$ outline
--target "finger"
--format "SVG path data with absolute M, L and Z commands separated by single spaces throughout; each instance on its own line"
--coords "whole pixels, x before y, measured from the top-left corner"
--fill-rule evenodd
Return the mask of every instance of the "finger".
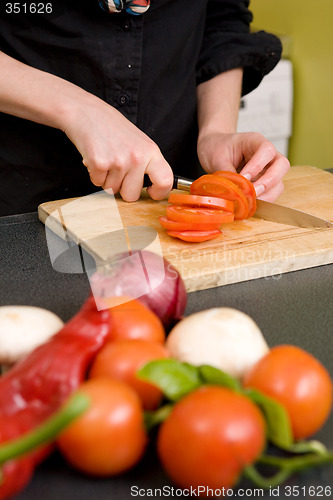
M 273 187 L 258 197 L 258 199 L 273 202 L 283 193 L 284 189 L 284 185 L 282 181 L 280 181 Z
M 143 188 L 143 169 L 135 169 L 133 168 L 128 170 L 123 179 L 121 186 L 119 190 L 121 196 L 125 201 L 129 202 L 133 202 L 139 199 Z
M 124 171 L 114 167 L 111 167 L 106 176 L 104 184 L 102 186 L 104 190 L 112 191 L 115 194 L 119 192 L 124 178 Z
M 233 165 L 232 163 L 220 162 L 221 163 L 216 163 L 214 167 L 208 172 L 211 173 L 212 173 L 223 170 L 224 171 L 232 172 L 236 173 L 236 169 Z
M 265 192 L 270 190 L 281 181 L 284 176 L 288 171 L 290 167 L 290 163 L 282 154 L 278 153 L 276 157 L 269 167 L 265 171 L 261 177 L 254 182 L 254 186 L 258 197 Z
M 173 173 L 171 168 L 161 154 L 160 157 L 156 159 L 152 159 L 149 163 L 146 169 L 146 173 L 149 177 L 152 183 L 152 184 L 147 190 L 152 199 L 156 200 L 160 200 L 166 197 L 171 190 L 173 185 Z
M 207 160 L 205 164 L 201 164 L 202 168 L 208 173 L 210 174 L 221 170 L 226 171 L 236 172 L 236 169 L 234 165 L 227 155 L 226 155 L 217 147 L 209 159 L 209 163 Z
M 261 173 L 264 168 L 272 162 L 278 153 L 272 143 L 267 140 L 263 138 L 261 143 L 258 146 L 250 159 L 243 168 L 240 173 L 244 176 L 251 180 Z M 246 156 L 246 151 L 244 151 L 244 155 Z
M 103 186 L 105 182 L 108 173 L 108 169 L 107 168 L 103 168 L 97 167 L 97 163 L 85 159 L 82 161 L 85 166 L 86 167 L 90 177 L 91 182 L 95 185 L 98 186 Z
M 236 172 L 236 168 L 232 160 L 233 154 L 229 152 L 229 147 L 224 145 L 223 143 L 214 143 L 213 147 L 209 148 L 205 151 L 201 151 L 200 158 L 200 163 L 202 167 L 206 172 L 210 174 L 222 170 L 227 171 Z

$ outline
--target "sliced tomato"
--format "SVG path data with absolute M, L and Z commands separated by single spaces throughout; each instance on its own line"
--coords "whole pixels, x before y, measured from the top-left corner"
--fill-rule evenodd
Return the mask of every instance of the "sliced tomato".
M 169 219 L 165 216 L 159 217 L 159 221 L 162 226 L 163 227 L 168 230 L 183 231 L 192 231 L 190 230 L 208 231 L 218 229 L 221 223 L 190 223 L 175 221 Z
M 234 213 L 234 205 L 233 201 L 227 200 L 222 198 L 214 197 L 202 196 L 187 194 L 175 193 L 171 193 L 168 200 L 169 203 L 177 205 L 183 205 L 198 206 L 208 208 L 213 208 L 222 209 L 229 212 Z
M 255 213 L 256 209 L 256 193 L 252 182 L 240 174 L 235 172 L 225 171 L 217 171 L 212 175 L 217 175 L 230 180 L 236 184 L 241 190 L 246 197 L 249 205 L 249 211 L 247 217 L 251 217 Z
M 167 231 L 167 234 L 171 236 L 182 240 L 188 242 L 201 242 L 210 240 L 216 238 L 223 233 L 218 229 L 214 229 L 216 230 L 204 231 L 195 230 L 191 231 Z
M 249 209 L 249 205 L 246 197 L 238 186 L 232 181 L 223 177 L 213 174 L 207 174 L 198 178 L 192 183 L 190 188 L 191 194 L 195 195 L 219 197 L 228 200 L 234 201 L 234 216 L 235 220 L 240 220 L 245 219 L 248 215 Z
M 167 207 L 167 218 L 174 221 L 192 223 L 199 224 L 203 223 L 207 223 L 220 224 L 233 221 L 234 215 L 229 212 L 226 212 L 222 210 L 204 208 L 196 207 L 191 207 L 171 205 Z

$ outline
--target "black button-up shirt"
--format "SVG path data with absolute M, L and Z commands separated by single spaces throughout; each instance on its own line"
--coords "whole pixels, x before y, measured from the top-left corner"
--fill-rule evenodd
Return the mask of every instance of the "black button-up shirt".
M 6 13 L 7 2 L 0 2 L 0 50 L 29 65 L 56 75 L 77 85 L 101 98 L 120 111 L 155 141 L 175 172 L 190 177 L 195 175 L 197 127 L 196 108 L 196 86 L 224 71 L 238 67 L 244 67 L 243 94 L 248 93 L 259 84 L 263 76 L 275 66 L 281 55 L 281 44 L 277 38 L 264 32 L 249 33 L 251 18 L 247 0 L 152 0 L 149 10 L 142 15 L 110 14 L 103 11 L 96 0 L 51 0 L 52 12 L 28 13 Z M 36 210 L 38 204 L 48 200 L 87 194 L 98 189 L 92 185 L 79 153 L 63 132 L 52 128 L 0 113 L 0 215 Z

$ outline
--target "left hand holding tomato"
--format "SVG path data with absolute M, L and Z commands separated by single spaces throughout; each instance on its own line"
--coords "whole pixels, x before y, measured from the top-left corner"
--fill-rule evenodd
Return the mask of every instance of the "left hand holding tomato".
M 265 137 L 258 133 L 251 133 L 213 133 L 200 137 L 198 141 L 198 154 L 199 160 L 204 170 L 210 173 L 220 170 L 228 170 L 240 173 L 245 176 L 253 182 L 258 198 L 268 201 L 273 201 L 282 193 L 284 188 L 282 179 L 289 169 L 290 165 L 288 159 L 278 152 L 273 145 Z

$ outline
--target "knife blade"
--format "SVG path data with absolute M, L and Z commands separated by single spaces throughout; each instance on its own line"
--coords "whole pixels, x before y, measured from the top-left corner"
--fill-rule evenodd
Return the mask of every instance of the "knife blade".
M 320 229 L 333 227 L 333 223 L 318 217 L 302 211 L 259 199 L 257 199 L 257 208 L 254 217 L 286 225 L 305 228 L 316 228 Z M 190 179 L 175 175 L 172 189 L 176 189 L 190 191 L 190 187 L 194 179 Z M 144 177 L 144 187 L 148 187 L 152 184 L 147 174 Z
M 305 228 L 333 228 L 333 223 L 302 211 L 259 199 L 257 199 L 257 208 L 254 217 L 282 224 Z

